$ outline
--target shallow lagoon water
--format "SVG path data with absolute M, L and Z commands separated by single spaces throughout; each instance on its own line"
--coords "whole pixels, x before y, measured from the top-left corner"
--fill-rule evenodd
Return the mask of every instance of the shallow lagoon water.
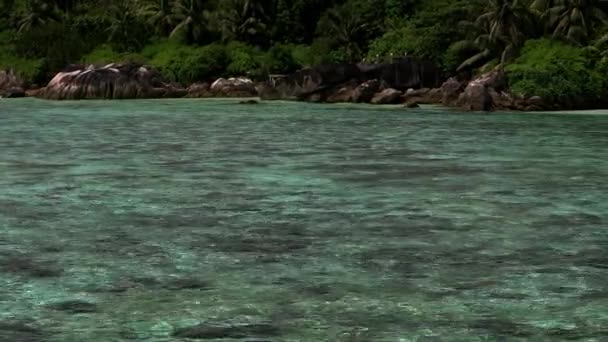
M 491 114 L 459 113 L 431 107 L 412 110 L 403 108 L 275 102 L 241 106 L 234 100 L 187 100 L 52 102 L 28 99 L 0 101 L 0 341 L 395 341 L 608 341 L 608 116 L 598 113 Z

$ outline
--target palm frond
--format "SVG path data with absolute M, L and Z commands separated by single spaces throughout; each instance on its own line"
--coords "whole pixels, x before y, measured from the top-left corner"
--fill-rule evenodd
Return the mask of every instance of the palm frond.
M 457 68 L 457 72 L 458 71 L 476 66 L 483 62 L 487 61 L 490 57 L 492 52 L 488 49 L 486 49 L 482 51 L 469 58 L 460 64 L 461 65 Z

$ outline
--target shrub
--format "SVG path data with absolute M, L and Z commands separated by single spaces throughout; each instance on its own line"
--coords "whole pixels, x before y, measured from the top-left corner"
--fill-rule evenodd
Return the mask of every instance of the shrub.
M 143 48 L 140 53 L 143 57 L 150 60 L 162 52 L 175 49 L 180 48 L 180 44 L 172 40 L 159 40 L 150 43 Z
M 105 44 L 96 48 L 88 54 L 82 57 L 82 62 L 86 64 L 105 64 L 113 62 L 118 62 L 121 57 L 121 54 L 113 50 L 110 45 Z
M 592 99 L 600 97 L 606 88 L 596 65 L 596 61 L 583 49 L 560 42 L 547 39 L 529 40 L 525 45 L 519 58 L 506 68 L 507 74 L 512 90 L 516 93 L 529 96 L 536 95 L 548 99 L 553 99 L 577 97 L 582 97 Z
M 267 72 L 272 73 L 287 73 L 295 71 L 298 67 L 298 66 L 292 54 L 292 46 L 285 44 L 274 44 L 268 51 L 265 57 L 264 64 L 264 68 Z
M 368 58 L 374 59 L 378 57 L 383 58 L 392 54 L 396 56 L 401 56 L 406 53 L 420 56 L 419 39 L 417 33 L 413 27 L 405 26 L 403 27 L 389 31 L 382 36 L 371 43 L 368 54 Z
M 246 75 L 259 72 L 260 68 L 262 67 L 264 55 L 259 49 L 240 42 L 231 42 L 226 46 L 226 51 L 229 61 L 226 71 L 228 75 L 233 76 Z
M 463 40 L 467 33 L 459 23 L 463 19 L 477 17 L 481 12 L 479 8 L 483 8 L 483 1 L 458 0 L 435 0 L 416 2 L 417 12 L 406 20 L 391 20 L 395 24 L 385 34 L 373 41 L 370 46 L 368 57 L 373 58 L 377 55 L 381 57 L 385 57 L 391 54 L 398 56 L 407 53 L 416 57 L 431 61 L 448 69 L 453 68 L 454 60 L 456 51 L 447 51 L 453 42 Z M 443 65 L 444 61 L 450 65 Z
M 133 53 L 120 53 L 114 50 L 110 44 L 104 44 L 99 46 L 89 53 L 82 58 L 82 62 L 86 64 L 103 65 L 101 64 L 118 63 L 131 62 L 146 63 L 147 59 L 143 56 L 139 54 Z
M 14 48 L 10 41 L 14 33 L 10 31 L 0 32 L 0 70 L 12 70 L 16 73 L 28 84 L 40 84 L 44 83 L 47 76 L 47 61 L 43 58 L 28 58 L 20 57 L 15 54 Z
M 0 54 L 0 70 L 13 70 L 16 74 L 20 76 L 27 85 L 36 84 L 44 84 L 46 81 L 48 68 L 45 59 L 27 59 L 8 55 Z
M 55 71 L 63 69 L 68 64 L 80 60 L 87 49 L 86 43 L 74 32 L 60 23 L 51 22 L 43 26 L 37 27 L 31 30 L 14 34 L 12 38 L 12 43 L 14 47 L 15 55 L 30 59 L 35 59 L 44 58 L 47 62 L 48 68 Z
M 297 64 L 298 68 L 308 67 L 314 64 L 314 58 L 311 47 L 306 45 L 294 45 L 292 49 L 292 56 L 295 63 Z
M 217 44 L 212 44 L 207 46 L 201 47 L 186 46 L 171 42 L 161 42 L 162 49 L 158 46 L 154 46 L 146 48 L 141 52 L 144 57 L 151 57 L 150 63 L 168 78 L 174 81 L 186 84 L 207 79 L 207 78 L 219 76 L 223 75 L 228 65 L 227 60 L 226 50 L 224 46 Z
M 334 48 L 334 45 L 331 39 L 327 37 L 321 37 L 314 40 L 310 48 L 311 60 L 311 64 L 318 64 L 337 63 L 348 62 L 348 57 L 346 52 L 342 49 L 338 48 Z

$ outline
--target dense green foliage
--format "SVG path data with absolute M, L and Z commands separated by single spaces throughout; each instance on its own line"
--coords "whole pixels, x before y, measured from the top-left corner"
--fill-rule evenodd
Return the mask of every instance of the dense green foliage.
M 69 63 L 102 63 L 134 61 L 152 64 L 173 81 L 189 83 L 219 76 L 247 75 L 260 78 L 269 73 L 286 73 L 313 64 L 334 62 L 385 61 L 397 56 L 410 55 L 433 61 L 449 74 L 461 70 L 507 66 L 514 88 L 521 92 L 556 96 L 577 91 L 589 91 L 584 87 L 604 85 L 596 82 L 599 67 L 604 64 L 602 51 L 608 51 L 607 18 L 599 0 L 276 0 L 0 0 L 0 68 L 13 68 L 30 82 L 41 83 Z M 582 87 L 580 79 L 585 77 L 593 79 Z M 596 46 L 592 55 L 588 46 Z
M 571 97 L 600 98 L 606 89 L 595 57 L 593 51 L 578 48 L 561 42 L 544 39 L 528 41 L 522 50 L 521 56 L 506 68 L 514 92 L 524 94 L 534 94 L 549 99 L 557 99 L 565 97 Z

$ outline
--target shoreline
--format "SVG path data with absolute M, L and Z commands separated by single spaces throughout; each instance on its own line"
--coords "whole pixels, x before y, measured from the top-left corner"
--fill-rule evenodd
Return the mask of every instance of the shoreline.
M 494 115 L 515 114 L 528 115 L 532 114 L 543 115 L 608 115 L 608 108 L 588 109 L 570 109 L 538 111 L 506 110 L 499 110 L 490 112 L 484 111 L 463 111 L 462 109 L 446 106 L 439 104 L 422 104 L 417 108 L 408 108 L 400 104 L 381 104 L 359 103 L 345 102 L 333 103 L 311 102 L 281 99 L 283 100 L 264 100 L 259 97 L 213 97 L 195 98 L 191 97 L 171 98 L 144 98 L 122 99 L 89 99 L 67 100 L 53 100 L 30 96 L 10 98 L 0 98 L 0 103 L 5 100 L 10 102 L 29 101 L 38 101 L 42 103 L 69 104 L 88 102 L 104 103 L 109 102 L 159 102 L 163 101 L 170 102 L 192 101 L 213 102 L 222 102 L 226 104 L 248 106 L 257 104 L 251 104 L 239 103 L 239 101 L 250 100 L 254 100 L 258 101 L 257 105 L 261 105 L 274 103 L 283 104 L 289 104 L 300 103 L 313 106 L 346 107 L 375 109 L 390 109 L 401 110 L 405 113 L 420 110 L 424 110 L 435 109 L 444 112 L 440 113 L 434 111 L 427 113 L 429 115 L 450 113 L 460 115 L 464 114 L 485 115 Z
M 244 104 L 255 104 L 259 101 L 285 101 L 332 104 L 341 103 L 366 103 L 374 106 L 393 105 L 411 109 L 424 105 L 437 105 L 449 110 L 473 112 L 554 112 L 608 109 L 608 101 L 590 97 L 564 96 L 557 99 L 516 94 L 509 88 L 505 72 L 500 68 L 472 77 L 451 77 L 444 81 L 435 74 L 424 81 L 421 75 L 410 70 L 414 66 L 418 66 L 420 62 L 415 59 L 399 59 L 391 64 L 366 64 L 322 65 L 300 70 L 288 75 L 274 75 L 265 80 L 253 80 L 246 77 L 218 78 L 213 81 L 191 83 L 187 85 L 167 81 L 155 68 L 136 63 L 122 64 L 109 64 L 105 66 L 74 66 L 56 74 L 45 87 L 28 88 L 25 84 L 16 82 L 17 78 L 12 72 L 4 73 L 12 78 L 13 84 L 4 91 L 7 97 L 33 97 L 56 101 L 191 98 L 201 99 L 230 98 L 240 100 Z

